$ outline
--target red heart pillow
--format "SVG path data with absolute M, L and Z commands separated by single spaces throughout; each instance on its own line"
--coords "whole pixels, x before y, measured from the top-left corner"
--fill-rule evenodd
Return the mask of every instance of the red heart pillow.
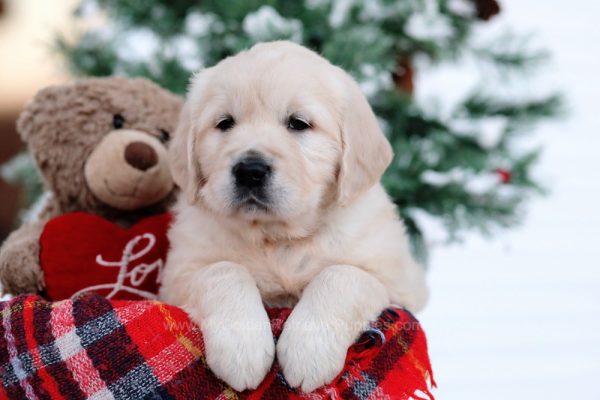
M 164 266 L 169 245 L 166 234 L 171 220 L 171 214 L 161 214 L 144 219 L 129 229 L 125 229 L 96 215 L 81 213 L 69 213 L 50 220 L 45 226 L 40 239 L 40 264 L 44 274 L 47 295 L 52 300 L 63 300 L 83 291 L 93 291 L 112 299 L 155 299 L 159 286 L 160 275 Z

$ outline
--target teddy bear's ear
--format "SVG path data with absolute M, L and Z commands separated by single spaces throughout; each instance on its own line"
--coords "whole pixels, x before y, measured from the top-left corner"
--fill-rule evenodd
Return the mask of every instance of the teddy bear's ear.
M 37 92 L 35 96 L 27 103 L 24 109 L 19 116 L 16 124 L 17 130 L 23 141 L 28 142 L 32 135 L 44 127 L 44 118 L 51 118 L 56 114 L 56 110 L 66 107 L 67 105 L 63 103 L 73 89 L 72 85 L 55 85 L 44 88 Z
M 31 127 L 33 115 L 29 108 L 30 102 L 23 110 L 19 116 L 17 120 L 17 131 L 21 137 L 21 138 L 25 143 L 29 138 L 29 132 L 31 132 Z
M 30 134 L 33 129 L 33 123 L 34 113 L 32 109 L 32 105 L 35 100 L 31 100 L 20 114 L 18 118 L 16 123 L 17 131 L 24 142 L 27 142 L 30 136 Z
M 195 155 L 196 139 L 193 128 L 192 117 L 189 103 L 185 103 L 181 112 L 177 128 L 172 142 L 169 148 L 171 173 L 175 182 L 186 196 L 187 200 L 190 204 L 194 204 L 198 199 L 198 192 L 202 184 L 203 180 L 199 164 Z

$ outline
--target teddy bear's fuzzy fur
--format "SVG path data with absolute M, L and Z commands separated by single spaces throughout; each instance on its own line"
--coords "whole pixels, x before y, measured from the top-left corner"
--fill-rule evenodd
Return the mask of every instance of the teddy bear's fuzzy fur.
M 163 139 L 166 132 L 174 132 L 182 102 L 181 98 L 166 91 L 147 80 L 112 77 L 87 79 L 71 84 L 47 87 L 41 90 L 27 106 L 18 119 L 17 128 L 35 161 L 46 188 L 52 193 L 51 198 L 37 221 L 23 225 L 9 236 L 0 249 L 0 280 L 3 292 L 14 294 L 41 291 L 44 286 L 43 274 L 39 264 L 39 239 L 45 223 L 50 219 L 65 213 L 81 211 L 99 215 L 123 226 L 129 226 L 145 216 L 164 211 L 174 198 L 174 184 L 166 190 L 167 195 L 154 204 L 134 209 L 119 209 L 103 202 L 92 191 L 84 172 L 87 161 L 104 137 L 111 133 L 115 134 L 114 119 L 116 115 L 124 117 L 123 128 Z M 120 175 L 119 165 L 113 165 L 111 174 Z M 157 141 L 154 147 L 163 146 Z M 151 142 L 155 139 L 144 139 Z M 158 161 L 166 163 L 166 159 Z

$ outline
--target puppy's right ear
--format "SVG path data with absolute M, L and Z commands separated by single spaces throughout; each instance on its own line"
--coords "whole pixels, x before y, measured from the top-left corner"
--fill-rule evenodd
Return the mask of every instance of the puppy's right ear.
M 169 148 L 170 164 L 171 173 L 175 182 L 180 187 L 190 205 L 196 203 L 199 197 L 199 191 L 203 183 L 202 175 L 195 151 L 196 143 L 196 136 L 193 123 L 190 103 L 186 102 L 182 109 L 176 131 Z

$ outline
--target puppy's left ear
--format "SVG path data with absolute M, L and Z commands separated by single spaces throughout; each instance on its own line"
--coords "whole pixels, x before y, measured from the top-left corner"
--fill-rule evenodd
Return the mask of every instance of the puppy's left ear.
M 338 179 L 338 200 L 341 205 L 346 205 L 350 203 L 378 182 L 393 158 L 393 152 L 390 144 L 380 128 L 374 113 L 358 85 L 348 74 L 342 72 L 344 85 L 347 95 L 347 101 L 343 112 L 342 133 L 342 156 Z

